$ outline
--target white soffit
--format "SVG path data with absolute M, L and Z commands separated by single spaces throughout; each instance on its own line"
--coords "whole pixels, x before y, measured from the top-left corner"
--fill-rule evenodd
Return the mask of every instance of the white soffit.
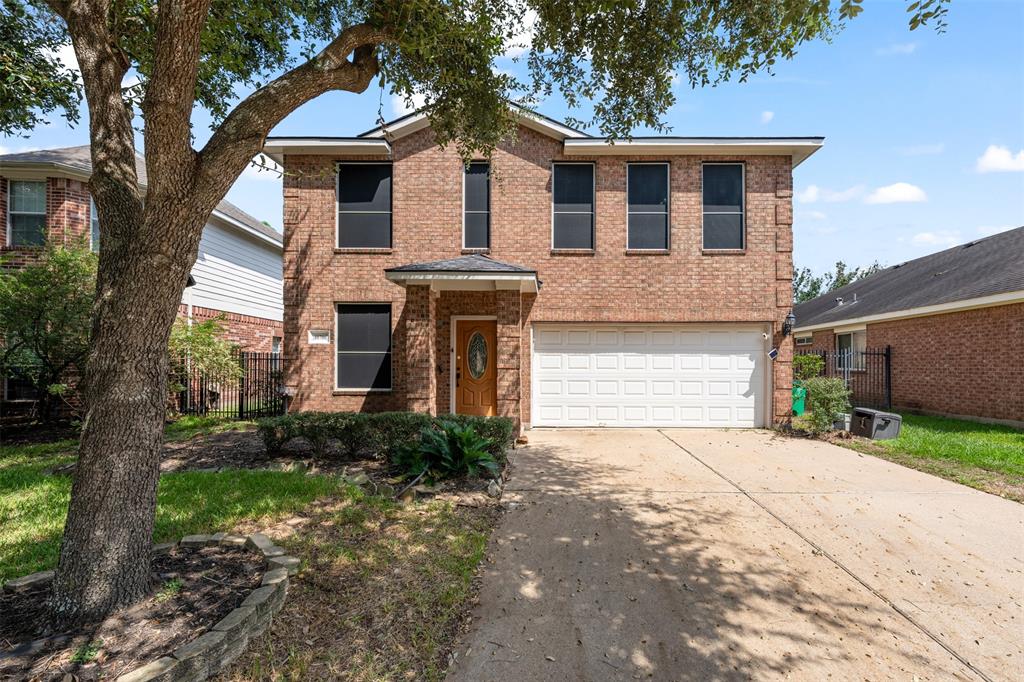
M 284 154 L 297 155 L 303 154 L 314 155 L 348 156 L 355 155 L 382 156 L 389 156 L 391 152 L 390 144 L 383 139 L 343 138 L 283 137 L 267 138 L 262 151 L 280 165 L 284 163 Z
M 565 156 L 645 155 L 658 156 L 681 155 L 718 155 L 733 156 L 770 155 L 791 156 L 794 168 L 823 146 L 824 138 L 817 137 L 801 138 L 685 138 L 660 137 L 656 138 L 635 138 L 628 140 L 612 140 L 601 138 L 565 139 L 564 144 Z

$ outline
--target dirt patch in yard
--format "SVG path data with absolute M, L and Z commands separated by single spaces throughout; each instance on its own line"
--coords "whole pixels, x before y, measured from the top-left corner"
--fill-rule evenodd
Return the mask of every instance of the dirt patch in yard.
M 0 679 L 69 680 L 85 681 L 114 678 L 152 661 L 195 639 L 235 608 L 259 585 L 263 572 L 263 558 L 252 552 L 216 547 L 177 549 L 153 559 L 152 568 L 154 592 L 149 598 L 102 621 L 64 632 L 48 632 L 45 602 L 49 595 L 49 585 L 32 588 L 24 592 L 0 594 Z
M 266 532 L 304 562 L 304 570 L 291 582 L 288 600 L 267 635 L 256 641 L 222 680 L 302 679 L 307 680 L 378 680 L 383 679 L 442 680 L 448 665 L 451 644 L 465 621 L 479 587 L 478 568 L 500 512 L 496 502 L 436 500 L 403 506 L 378 497 L 359 497 L 310 507 L 304 517 L 295 517 Z

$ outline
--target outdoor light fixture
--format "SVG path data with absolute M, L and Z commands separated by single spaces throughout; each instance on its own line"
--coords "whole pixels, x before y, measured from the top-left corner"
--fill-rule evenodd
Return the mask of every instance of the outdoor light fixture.
M 782 327 L 782 333 L 783 337 L 789 336 L 792 333 L 796 320 L 794 313 L 791 311 L 786 317 Z

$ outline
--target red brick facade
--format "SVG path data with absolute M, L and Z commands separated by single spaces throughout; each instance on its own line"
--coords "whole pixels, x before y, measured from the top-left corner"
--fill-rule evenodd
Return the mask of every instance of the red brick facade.
M 523 127 L 517 140 L 501 145 L 492 160 L 490 257 L 536 270 L 544 288 L 536 295 L 504 290 L 485 292 L 432 291 L 413 285 L 406 290 L 384 279 L 384 268 L 458 256 L 462 251 L 462 165 L 454 149 L 439 149 L 427 128 L 392 142 L 392 249 L 336 250 L 335 162 L 369 158 L 320 155 L 286 155 L 284 186 L 284 249 L 286 382 L 294 392 L 294 409 L 351 410 L 416 409 L 446 412 L 450 403 L 449 337 L 451 315 L 489 315 L 498 318 L 498 411 L 530 423 L 530 328 L 536 322 L 738 322 L 770 324 L 780 352 L 773 369 L 773 416 L 778 421 L 789 419 L 792 341 L 781 337 L 781 323 L 791 308 L 792 248 L 792 170 L 789 156 L 708 157 L 679 155 L 655 159 L 620 156 L 569 159 L 596 163 L 595 248 L 591 251 L 558 252 L 551 249 L 551 162 L 564 159 L 560 141 Z M 393 389 L 387 392 L 335 391 L 334 304 L 342 302 L 388 302 L 392 304 Z M 671 249 L 655 254 L 642 254 L 626 250 L 626 163 L 635 160 L 670 161 Z M 742 253 L 702 252 L 701 162 L 706 161 L 743 161 L 746 166 L 746 248 Z M 331 330 L 331 345 L 308 345 L 309 330 Z M 424 342 L 434 325 L 434 344 Z
M 200 322 L 221 316 L 226 339 L 231 343 L 251 352 L 273 352 L 273 338 L 283 339 L 283 322 L 275 320 L 216 310 L 198 306 L 193 306 L 192 314 L 194 320 Z M 187 317 L 188 312 L 186 304 L 180 304 L 179 309 L 179 316 L 183 318 Z
M 1024 302 L 948 313 L 866 324 L 866 346 L 871 349 L 892 348 L 892 409 L 1010 421 L 1024 423 L 1024 368 L 1019 351 L 1024 340 Z M 813 345 L 802 349 L 821 351 L 835 351 L 835 333 L 831 330 L 820 330 L 813 333 Z

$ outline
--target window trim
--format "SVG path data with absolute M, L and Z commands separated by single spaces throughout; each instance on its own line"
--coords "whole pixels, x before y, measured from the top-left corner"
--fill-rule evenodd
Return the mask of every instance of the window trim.
M 349 394 L 386 393 L 394 391 L 394 329 L 393 325 L 394 305 L 392 301 L 335 301 L 333 305 L 334 309 L 334 327 L 333 331 L 334 365 L 332 384 L 334 393 Z M 349 306 L 388 306 L 389 312 L 389 349 L 386 354 L 390 357 L 390 385 L 386 388 L 360 387 L 339 387 L 339 369 L 338 365 L 339 357 L 342 352 L 351 353 L 371 353 L 367 351 L 343 351 L 339 350 L 340 338 L 339 328 L 340 320 L 340 309 L 342 305 Z M 379 352 L 374 350 L 373 355 Z
M 671 161 L 631 161 L 626 163 L 626 199 L 625 203 L 626 219 L 626 250 L 637 252 L 652 252 L 656 253 L 670 251 L 672 242 L 671 237 L 672 228 L 671 219 Z M 662 165 L 666 167 L 666 208 L 664 214 L 666 218 L 666 245 L 662 247 L 651 248 L 633 247 L 630 243 L 630 217 L 634 212 L 630 211 L 629 188 L 629 176 L 630 168 L 638 165 Z M 656 213 L 646 211 L 642 212 L 635 212 L 638 215 L 661 215 L 660 211 Z
M 394 246 L 393 216 L 394 212 L 394 162 L 389 160 L 337 160 L 335 164 L 335 208 L 334 212 L 335 222 L 335 249 L 348 252 L 355 251 L 370 251 L 391 250 Z M 340 246 L 340 167 L 344 165 L 368 165 L 389 166 L 391 170 L 391 185 L 389 193 L 389 209 L 387 213 L 389 217 L 389 232 L 388 247 L 364 247 Z M 385 213 L 382 211 L 362 211 L 358 213 L 372 213 L 376 214 Z
M 6 221 L 6 246 L 20 248 L 38 248 L 44 245 L 47 237 L 46 232 L 48 214 L 46 205 L 48 192 L 47 180 L 17 179 L 7 178 L 7 197 L 6 206 L 7 210 Z M 15 244 L 13 241 L 13 228 L 11 216 L 16 214 L 19 215 L 41 215 L 44 217 L 43 230 L 43 245 L 37 245 Z M 42 213 L 36 212 L 13 211 L 13 187 L 15 183 L 27 183 L 42 184 L 44 189 L 44 209 Z
M 742 161 L 701 161 L 701 208 L 702 242 L 701 246 L 703 251 L 722 252 L 741 252 L 747 249 L 746 235 L 746 210 L 747 206 L 746 197 L 746 163 Z M 741 247 L 710 247 L 706 246 L 705 215 L 735 215 L 735 212 L 724 212 L 720 211 L 708 213 L 704 207 L 704 168 L 709 165 L 716 165 L 737 166 L 741 167 L 741 197 L 742 205 L 740 213 L 741 219 Z
M 483 159 L 469 161 L 471 162 L 463 166 L 462 179 L 462 250 L 469 250 L 477 252 L 481 252 L 490 251 L 491 245 L 492 212 L 491 205 L 491 162 Z M 471 247 L 466 245 L 466 216 L 468 212 L 466 201 L 466 183 L 467 173 L 469 166 L 474 164 L 486 164 L 487 168 L 487 244 L 483 247 Z M 481 211 L 472 211 L 472 213 L 485 213 Z
M 551 161 L 551 200 L 550 207 L 551 221 L 550 240 L 551 250 L 555 252 L 592 252 L 596 250 L 596 162 L 592 161 Z M 590 213 L 591 219 L 591 247 L 557 247 L 554 240 L 555 234 L 554 230 L 555 216 L 555 167 L 562 166 L 590 165 L 592 169 L 592 209 Z M 584 212 L 562 212 L 567 214 L 580 215 Z

